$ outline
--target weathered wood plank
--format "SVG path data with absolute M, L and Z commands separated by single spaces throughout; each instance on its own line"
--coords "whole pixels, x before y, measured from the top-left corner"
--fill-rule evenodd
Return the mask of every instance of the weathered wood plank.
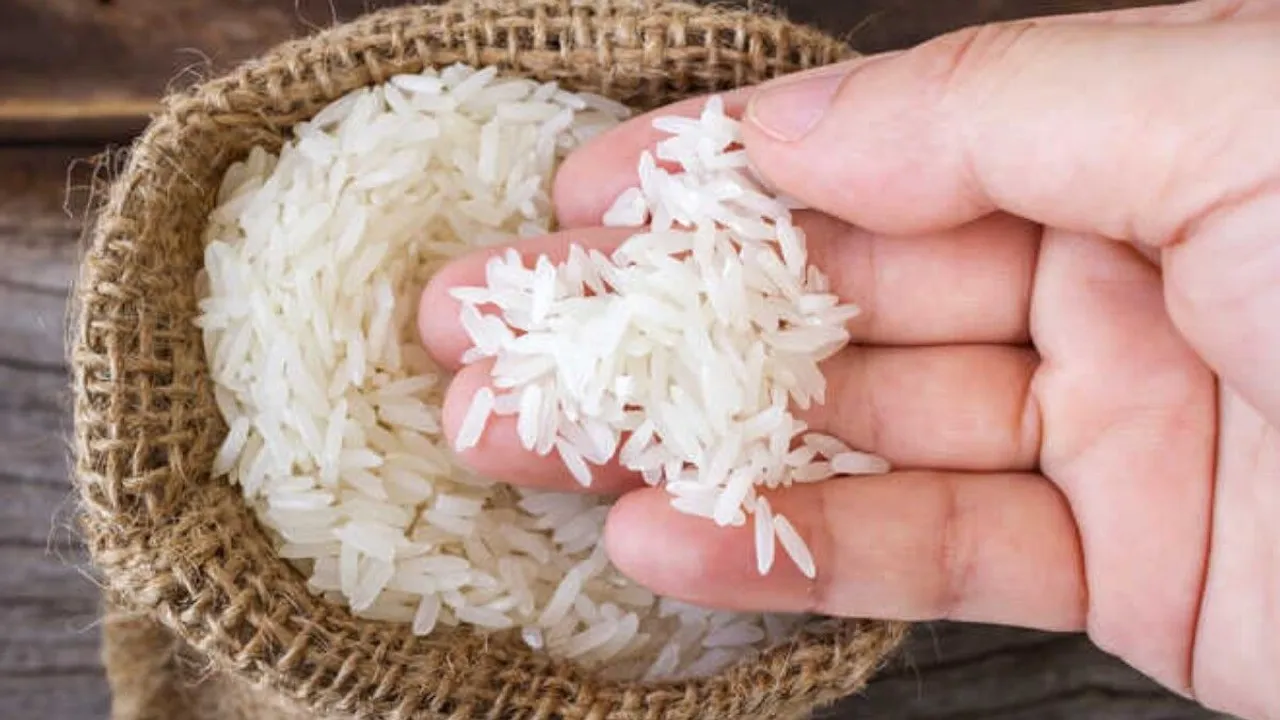
M 59 484 L 54 484 L 44 477 L 30 479 L 0 472 L 0 496 L 5 500 L 0 506 L 0 548 L 13 547 L 35 551 L 47 551 L 51 562 L 64 560 L 69 564 L 80 565 L 84 559 L 78 556 L 79 546 L 76 533 L 72 525 L 75 499 L 65 479 Z
M 7 718 L 33 718 L 67 720 L 101 720 L 107 717 L 110 709 L 110 696 L 99 668 L 88 666 L 80 668 L 69 668 L 62 672 L 33 675 L 0 673 L 0 713 Z
M 209 75 L 210 67 L 225 68 L 272 45 L 316 27 L 359 14 L 370 4 L 363 0 L 168 0 L 159 3 L 148 0 L 12 0 L 0 4 L 0 129 L 0 137 L 46 138 L 76 135 L 83 137 L 126 137 L 140 128 L 165 88 Z
M 76 208 L 83 211 L 87 197 L 83 190 L 92 174 L 92 159 L 104 150 L 100 145 L 61 144 L 54 146 L 3 146 L 3 175 L 0 181 L 0 258 L 6 261 L 0 268 L 9 278 L 17 270 L 16 263 L 9 263 L 11 248 L 27 248 L 33 251 L 55 252 L 67 245 L 66 240 L 77 237 L 80 224 L 74 216 Z M 38 262 L 22 269 L 44 272 Z
M 81 146 L 40 149 L 4 149 L 0 163 L 0 307 L 9 311 L 0 313 L 0 441 L 4 462 L 0 472 L 0 546 L 13 541 L 34 547 L 50 541 L 53 512 L 68 507 L 70 488 L 67 478 L 67 445 L 69 390 L 63 344 L 65 302 L 73 275 L 80 224 L 65 207 L 64 197 L 84 206 L 85 192 L 67 188 L 88 181 L 89 165 L 77 162 L 94 152 Z M 67 531 L 53 535 L 59 548 L 70 545 Z
M 98 658 L 98 591 L 85 569 L 87 561 L 69 524 L 73 498 L 67 474 L 68 387 L 62 341 L 64 303 L 73 274 L 80 223 L 63 210 L 70 164 L 97 151 L 86 147 L 55 147 L 34 149 L 6 148 L 0 151 L 0 309 L 0 404 L 0 597 L 0 717 L 81 720 L 105 717 L 110 699 Z M 86 181 L 87 166 L 81 166 L 72 185 Z M 72 202 L 84 204 L 84 192 L 72 192 Z
M 891 717 L 903 720 L 1038 720 L 1042 718 L 1087 718 L 1091 720 L 1196 719 L 1221 717 L 1152 685 L 1151 681 L 1112 657 L 1103 654 L 1082 636 L 1050 634 L 1001 627 L 939 623 L 918 627 L 899 658 L 880 675 L 863 696 L 843 702 L 834 718 Z
M 10 0 L 0 4 L 0 139 L 88 138 L 125 139 L 141 128 L 165 89 L 210 76 L 285 39 L 362 14 L 367 8 L 398 4 L 385 0 L 129 0 Z M 1152 4 L 1160 0 L 974 0 L 970 2 L 937 2 L 933 0 L 784 0 L 772 4 L 785 8 L 792 17 L 849 39 L 864 52 L 900 47 L 958 27 L 1014 17 Z M 732 0 L 744 5 L 755 0 Z
M 47 519 L 46 530 L 33 544 L 6 538 L 0 545 L 4 562 L 5 576 L 0 594 L 0 608 L 7 612 L 17 612 L 15 619 L 22 622 L 6 621 L 0 624 L 0 638 L 14 638 L 13 633 L 45 634 L 51 637 L 60 637 L 63 629 L 73 626 L 83 627 L 91 625 L 99 602 L 97 585 L 87 575 L 87 559 L 80 548 L 74 546 L 50 547 Z M 59 503 L 44 503 L 32 502 L 23 505 L 29 513 L 52 517 Z M 96 643 L 96 635 L 91 632 L 83 635 L 83 648 Z M 0 675 L 6 666 L 6 649 L 0 652 Z M 0 649 L 9 648 L 16 644 L 7 639 L 0 639 Z M 0 489 L 5 495 L 6 502 L 19 500 Z M 46 624 L 43 630 L 35 626 L 41 623 Z

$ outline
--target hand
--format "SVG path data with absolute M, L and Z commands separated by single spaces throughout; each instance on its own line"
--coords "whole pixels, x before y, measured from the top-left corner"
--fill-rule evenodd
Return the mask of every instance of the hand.
M 721 607 L 909 619 L 945 618 L 1088 632 L 1095 642 L 1177 691 L 1246 718 L 1280 718 L 1280 388 L 1280 2 L 1213 2 L 995 26 L 953 34 L 907 52 L 854 61 L 728 95 L 729 108 L 744 116 L 747 150 L 769 181 L 819 210 L 800 214 L 817 261 L 843 296 L 868 310 L 851 328 L 859 344 L 828 362 L 828 404 L 809 414 L 811 424 L 888 458 L 899 470 L 884 477 L 848 479 L 787 490 L 774 498 L 814 547 L 820 574 L 811 582 L 787 564 L 757 577 L 749 529 L 725 529 L 671 511 L 661 490 L 644 488 L 616 466 L 599 473 L 602 491 L 627 491 L 610 516 L 607 542 L 619 568 L 661 593 Z M 633 183 L 637 154 L 659 138 L 640 117 L 569 159 L 556 180 L 557 210 L 569 232 L 521 244 L 529 252 L 562 252 L 568 241 L 608 247 L 627 233 L 594 227 L 615 194 Z M 522 454 L 513 428 L 499 423 L 465 459 L 477 469 L 508 481 L 568 489 L 575 486 L 557 460 Z M 424 295 L 424 337 L 434 356 L 455 368 L 465 343 L 447 287 L 479 282 L 483 257 L 463 259 L 443 271 Z M 458 374 L 445 407 L 452 428 L 486 375 L 482 366 Z M 661 111 L 693 115 L 702 103 L 690 101 Z

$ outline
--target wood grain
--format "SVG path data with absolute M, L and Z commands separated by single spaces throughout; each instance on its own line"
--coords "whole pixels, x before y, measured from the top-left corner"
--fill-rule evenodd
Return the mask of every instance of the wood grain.
M 0 136 L 29 139 L 78 137 L 123 138 L 140 129 L 165 89 L 188 84 L 230 66 L 294 35 L 360 14 L 370 5 L 364 0 L 196 0 L 111 0 L 8 0 L 0 5 Z
M 48 148 L 0 150 L 0 309 L 0 406 L 0 616 L 0 717 L 78 720 L 105 717 L 110 701 L 98 658 L 98 594 L 69 523 L 72 495 L 67 476 L 68 384 L 62 339 L 65 300 L 73 273 L 80 223 L 63 211 L 69 169 L 74 160 L 94 154 L 97 148 L 62 146 Z M 70 194 L 83 201 L 83 192 Z

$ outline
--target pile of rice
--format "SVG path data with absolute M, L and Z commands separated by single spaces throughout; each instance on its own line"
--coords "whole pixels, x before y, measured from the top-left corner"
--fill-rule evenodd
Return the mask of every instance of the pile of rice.
M 800 617 L 717 612 L 657 597 L 613 569 L 600 542 L 609 498 L 518 489 L 477 476 L 456 462 L 441 429 L 440 408 L 449 377 L 421 349 L 414 316 L 422 287 L 445 262 L 476 247 L 548 232 L 551 226 L 550 179 L 564 155 L 628 115 L 626 109 L 606 99 L 460 65 L 403 77 L 349 94 L 298 126 L 278 156 L 258 148 L 227 172 L 208 224 L 199 321 L 220 410 L 230 428 L 213 470 L 238 485 L 262 522 L 278 539 L 279 552 L 303 572 L 314 591 L 366 618 L 411 623 L 415 634 L 458 625 L 519 632 L 530 646 L 622 679 L 669 679 L 710 675 L 751 652 L 789 637 Z M 627 458 L 659 454 L 669 488 L 685 479 L 704 484 L 760 515 L 755 486 L 711 484 L 724 468 L 742 477 L 741 452 L 703 471 L 699 462 L 721 440 L 688 447 L 668 436 L 659 415 L 648 425 L 622 393 L 623 418 L 609 416 L 606 435 L 580 415 L 558 424 L 522 420 L 531 445 L 546 452 L 548 436 L 564 457 L 598 461 L 621 445 Z M 821 438 L 790 448 L 797 425 L 785 409 L 786 396 L 819 400 L 821 375 L 805 363 L 790 382 L 774 343 L 762 359 L 745 352 L 748 373 L 772 373 L 769 387 L 793 383 L 741 407 L 769 407 L 751 426 L 768 438 L 769 462 L 794 469 L 760 476 L 773 485 L 796 480 L 794 468 L 822 476 L 851 451 Z M 575 253 L 573 261 L 552 269 L 553 291 L 546 298 L 545 270 L 528 270 L 531 306 L 506 303 L 502 329 L 521 328 L 520 314 L 565 314 L 572 284 L 591 286 L 586 273 L 602 260 Z M 529 375 L 468 420 L 463 444 L 475 441 L 490 410 L 519 413 L 522 405 L 570 413 L 592 397 Z M 643 188 L 622 197 L 608 219 L 635 225 L 652 211 L 655 230 L 690 219 L 652 193 L 668 192 L 675 179 L 649 166 Z M 657 235 L 604 262 L 611 267 L 661 265 L 670 244 Z M 822 297 L 821 276 L 805 276 L 806 291 L 788 300 L 832 322 L 848 314 Z M 800 355 L 815 357 L 846 342 L 823 328 L 818 349 L 810 332 L 775 337 Z M 733 504 L 698 491 L 685 509 L 741 524 L 740 510 L 716 512 Z M 704 396 L 683 396 L 678 411 L 711 423 Z M 614 394 L 637 374 L 595 367 Z M 472 355 L 512 353 L 515 331 L 496 345 L 481 343 Z M 508 256 L 490 270 L 514 273 L 521 260 Z M 467 314 L 468 329 L 495 321 Z M 674 357 L 688 360 L 692 347 L 675 346 Z M 826 468 L 812 469 L 816 453 L 830 458 Z M 511 289 L 491 278 L 486 293 Z M 615 295 L 620 286 L 611 278 L 601 294 Z M 795 255 L 778 268 L 793 276 Z M 773 519 L 785 548 L 785 521 Z M 687 379 L 671 367 L 673 388 Z M 706 157 L 725 163 L 720 146 Z M 783 215 L 775 212 L 768 226 L 781 227 Z M 623 430 L 641 430 L 623 443 Z
M 603 218 L 608 225 L 649 225 L 608 255 L 571 245 L 568 260 L 556 265 L 543 255 L 528 269 L 515 249 L 488 262 L 485 288 L 454 288 L 473 347 L 463 361 L 494 358 L 494 390 L 483 388 L 472 401 L 456 440 L 459 451 L 475 445 L 493 414 L 516 416 L 522 447 L 544 455 L 554 451 L 584 487 L 592 483 L 590 464 L 605 464 L 617 455 L 623 466 L 671 493 L 676 510 L 712 519 L 719 526 L 743 526 L 752 515 L 758 571 L 764 576 L 773 566 L 777 544 L 810 579 L 817 573 L 812 553 L 794 525 L 759 492 L 838 476 L 883 473 L 889 468 L 881 458 L 853 450 L 835 437 L 810 431 L 789 409 L 823 402 L 827 386 L 818 364 L 849 344 L 847 324 L 860 310 L 829 291 L 828 279 L 808 261 L 804 232 L 792 222 L 791 202 L 769 196 L 750 172 L 737 121 L 726 116 L 720 97 L 712 97 L 698 118 L 658 117 L 653 126 L 672 135 L 657 145 L 657 158 L 677 166 L 674 174 L 659 167 L 652 152 L 641 153 L 638 186 L 623 192 Z M 499 310 L 496 316 L 481 315 L 489 307 Z

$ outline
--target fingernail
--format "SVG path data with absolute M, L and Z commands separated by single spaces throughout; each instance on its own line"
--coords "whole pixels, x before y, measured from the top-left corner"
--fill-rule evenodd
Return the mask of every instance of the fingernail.
M 750 100 L 746 113 L 746 120 L 771 137 L 782 142 L 795 142 L 807 135 L 820 121 L 829 107 L 838 89 L 851 70 L 847 65 L 841 65 L 824 68 L 792 77 L 782 78 L 763 86 Z

